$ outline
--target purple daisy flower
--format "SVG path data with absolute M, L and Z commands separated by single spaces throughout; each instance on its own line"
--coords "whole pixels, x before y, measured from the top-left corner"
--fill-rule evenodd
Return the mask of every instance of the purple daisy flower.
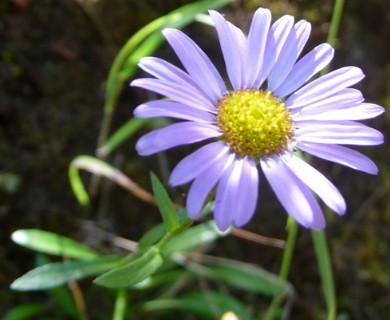
M 153 131 L 141 137 L 136 146 L 138 154 L 146 156 L 178 146 L 207 140 L 207 143 L 180 161 L 170 176 L 170 185 L 177 186 L 191 182 L 186 202 L 189 218 L 197 219 L 210 192 L 216 187 L 214 218 L 218 227 L 223 231 L 231 225 L 241 227 L 253 217 L 258 199 L 259 170 L 263 171 L 266 178 L 286 211 L 302 226 L 321 230 L 325 225 L 323 213 L 314 196 L 313 192 L 332 210 L 340 215 L 345 213 L 346 204 L 338 189 L 321 173 L 296 155 L 299 150 L 320 158 L 331 161 L 372 174 L 377 174 L 377 167 L 367 156 L 342 145 L 377 145 L 383 143 L 383 135 L 378 131 L 355 121 L 376 117 L 385 110 L 380 106 L 365 102 L 360 90 L 349 88 L 364 78 L 362 71 L 356 67 L 341 68 L 312 81 L 307 82 L 333 59 L 334 49 L 325 43 L 318 46 L 298 60 L 311 32 L 311 24 L 304 20 L 294 23 L 293 17 L 285 15 L 272 24 L 270 10 L 260 8 L 255 13 L 247 36 L 217 12 L 210 11 L 218 36 L 231 86 L 227 85 L 206 54 L 184 33 L 175 29 L 165 29 L 163 33 L 183 65 L 186 72 L 159 58 L 147 57 L 140 60 L 139 66 L 155 78 L 135 79 L 130 85 L 153 91 L 170 99 L 145 102 L 134 110 L 135 117 L 169 117 L 184 120 Z

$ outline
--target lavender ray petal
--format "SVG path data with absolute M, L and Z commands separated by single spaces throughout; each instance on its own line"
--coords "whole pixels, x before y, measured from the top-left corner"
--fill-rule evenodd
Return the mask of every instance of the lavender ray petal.
M 256 165 L 252 160 L 244 158 L 244 160 L 241 177 L 240 176 L 239 193 L 239 200 L 236 202 L 233 214 L 233 222 L 237 227 L 241 227 L 249 222 L 255 212 L 256 207 L 257 203 L 259 186 L 259 180 L 258 169 Z
M 218 184 L 215 202 L 214 217 L 216 224 L 221 231 L 225 231 L 229 226 L 233 224 L 233 217 L 234 211 L 241 206 L 237 204 L 240 200 L 240 177 L 241 177 L 244 160 L 242 159 L 235 159 L 232 164 L 230 168 L 224 172 Z
M 246 50 L 245 45 L 245 40 L 242 31 L 226 21 L 224 17 L 219 13 L 215 11 L 211 10 L 209 12 L 210 16 L 214 22 L 218 35 L 221 48 L 223 55 L 228 76 L 232 85 L 235 90 L 241 89 L 243 82 L 243 64 L 242 57 Z
M 305 83 L 314 75 L 324 68 L 333 59 L 334 53 L 334 49 L 328 44 L 324 43 L 316 47 L 297 62 L 293 67 L 284 82 L 274 91 L 274 95 L 280 98 L 284 98 L 293 92 L 298 89 Z
M 286 157 L 282 157 L 282 159 L 289 168 L 293 171 L 296 176 L 314 192 L 319 196 L 329 208 L 335 212 L 340 215 L 344 214 L 346 210 L 346 204 L 344 199 L 337 188 L 321 173 L 304 161 L 299 158 L 295 156 L 290 156 Z
M 138 64 L 140 68 L 157 78 L 163 80 L 167 82 L 171 82 L 182 86 L 186 86 L 190 88 L 199 95 L 204 95 L 202 90 L 196 83 L 191 76 L 182 70 L 168 62 L 164 60 L 154 57 L 145 57 L 141 58 Z M 209 100 L 213 105 L 214 100 L 210 98 Z
M 272 92 L 276 90 L 283 82 L 286 78 L 296 62 L 298 57 L 302 51 L 309 37 L 311 29 L 311 24 L 304 20 L 301 20 L 293 26 L 289 34 L 285 44 L 268 78 L 268 89 Z
M 254 84 L 256 88 L 260 87 L 268 76 L 276 61 L 277 61 L 292 27 L 293 27 L 294 20 L 293 16 L 285 15 L 273 23 L 267 35 L 266 47 L 265 49 L 263 62 L 264 61 L 266 62 L 259 71 L 255 80 Z
M 308 113 L 303 110 L 300 112 L 298 117 L 294 116 L 294 121 L 315 120 L 325 121 L 332 120 L 359 120 L 370 119 L 378 116 L 386 110 L 384 108 L 378 105 L 370 103 L 360 103 L 358 104 L 352 104 L 348 106 L 344 106 L 338 107 L 338 109 L 336 105 L 329 106 L 328 110 L 321 111 L 315 110 L 310 109 Z
M 188 120 L 198 122 L 211 123 L 215 123 L 216 119 L 215 115 L 211 113 L 202 110 L 196 109 L 187 105 L 173 101 L 163 100 L 157 100 L 144 103 L 138 106 L 134 111 L 134 116 L 141 118 L 166 117 L 175 118 L 184 120 Z
M 197 219 L 201 211 L 205 201 L 207 197 L 218 181 L 224 172 L 229 169 L 231 164 L 234 159 L 234 154 L 230 153 L 231 154 L 226 154 L 218 161 L 214 162 L 204 171 L 196 177 L 189 190 L 187 196 L 186 205 L 188 216 L 192 219 Z
M 271 187 L 284 208 L 297 222 L 305 227 L 319 230 L 325 228 L 325 220 L 321 209 L 311 192 L 305 184 L 297 178 L 295 174 L 285 165 L 281 159 L 277 158 L 267 158 L 260 161 L 262 169 Z
M 329 110 L 347 107 L 359 104 L 364 101 L 363 95 L 359 90 L 351 88 L 346 88 L 326 98 L 320 100 L 307 106 L 296 108 L 288 108 L 292 113 L 294 117 L 294 120 L 298 120 L 301 115 L 321 113 Z
M 141 137 L 136 144 L 136 150 L 140 155 L 145 156 L 169 149 L 176 146 L 190 144 L 211 138 L 217 137 L 222 134 L 218 129 L 218 128 L 212 125 L 201 123 L 189 122 L 183 122 L 172 124 L 163 128 L 152 131 Z
M 215 107 L 206 97 L 202 95 L 197 91 L 188 86 L 187 87 L 185 83 L 181 84 L 174 83 L 164 80 L 160 79 L 148 78 L 143 78 L 132 81 L 131 85 L 153 91 L 157 93 L 170 98 L 179 102 L 195 108 L 211 112 L 215 112 Z
M 383 143 L 383 134 L 379 131 L 357 122 L 351 121 L 326 121 L 307 120 L 296 123 L 297 128 L 295 130 L 295 139 L 299 142 L 301 141 L 330 144 L 341 144 L 364 145 L 377 145 Z
M 170 185 L 175 186 L 182 185 L 194 179 L 216 161 L 219 161 L 220 158 L 224 157 L 229 150 L 229 147 L 225 143 L 221 141 L 210 143 L 204 146 L 187 156 L 179 162 L 172 172 L 170 176 L 169 181 Z
M 357 170 L 376 175 L 378 173 L 378 169 L 374 162 L 369 158 L 361 153 L 346 147 L 337 145 L 322 144 L 318 143 L 304 142 L 298 142 L 297 147 L 303 151 L 320 158 L 343 165 Z
M 173 29 L 164 29 L 163 33 L 191 77 L 194 81 L 211 100 L 214 104 L 228 91 L 221 76 L 213 64 L 208 57 L 199 47 L 195 42 L 179 30 Z
M 325 98 L 344 89 L 353 85 L 363 79 L 364 75 L 359 67 L 344 67 L 327 74 L 311 82 L 292 94 L 286 101 L 286 107 L 298 107 L 310 105 L 310 104 Z
M 247 88 L 257 89 L 254 83 L 256 78 L 264 64 L 264 54 L 266 43 L 267 36 L 271 21 L 271 13 L 268 9 L 260 8 L 255 12 L 251 25 L 248 36 L 247 43 L 247 54 L 245 70 L 246 77 L 245 78 L 244 87 Z

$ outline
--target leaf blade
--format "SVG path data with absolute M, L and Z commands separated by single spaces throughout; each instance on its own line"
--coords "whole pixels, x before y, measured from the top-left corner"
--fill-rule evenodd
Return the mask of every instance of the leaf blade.
M 122 288 L 131 286 L 140 282 L 144 280 L 155 272 L 163 263 L 163 258 L 162 258 L 158 248 L 156 246 L 152 246 L 145 254 L 138 259 L 134 260 L 127 264 L 113 269 L 105 273 L 94 280 L 94 283 L 103 286 L 111 288 Z
M 11 238 L 17 244 L 26 248 L 42 253 L 60 256 L 65 256 L 71 258 L 82 260 L 90 260 L 101 256 L 101 254 L 94 250 L 70 238 L 50 232 L 37 229 L 21 229 L 12 233 Z

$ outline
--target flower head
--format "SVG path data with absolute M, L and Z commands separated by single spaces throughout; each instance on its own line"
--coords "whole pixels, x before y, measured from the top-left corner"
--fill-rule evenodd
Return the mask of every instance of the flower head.
M 141 137 L 136 146 L 139 155 L 149 155 L 177 146 L 204 141 L 205 144 L 179 162 L 170 176 L 170 185 L 177 186 L 192 182 L 187 195 L 186 205 L 189 217 L 193 219 L 197 218 L 208 195 L 216 187 L 214 218 L 219 228 L 224 231 L 231 225 L 242 226 L 248 222 L 255 211 L 258 198 L 259 173 L 261 169 L 285 210 L 305 227 L 320 229 L 326 225 L 323 214 L 313 192 L 331 209 L 338 214 L 344 214 L 346 209 L 345 201 L 335 186 L 317 170 L 296 155 L 297 150 L 371 174 L 377 174 L 377 167 L 368 157 L 343 145 L 376 145 L 384 142 L 381 132 L 355 121 L 376 117 L 385 110 L 380 106 L 364 102 L 361 92 L 350 87 L 364 78 L 362 71 L 356 67 L 341 68 L 309 82 L 311 78 L 332 61 L 334 49 L 324 42 L 302 57 L 301 53 L 309 37 L 311 26 L 305 19 L 294 24 L 293 17 L 286 15 L 272 24 L 269 10 L 260 8 L 255 13 L 247 36 L 217 12 L 210 11 L 219 39 L 230 84 L 226 84 L 209 58 L 192 40 L 179 30 L 165 29 L 163 33 L 183 65 L 185 71 L 161 59 L 150 57 L 141 59 L 139 66 L 155 78 L 133 80 L 132 85 L 153 91 L 170 99 L 152 101 L 142 104 L 135 109 L 134 114 L 138 117 L 168 117 L 184 120 L 153 131 Z

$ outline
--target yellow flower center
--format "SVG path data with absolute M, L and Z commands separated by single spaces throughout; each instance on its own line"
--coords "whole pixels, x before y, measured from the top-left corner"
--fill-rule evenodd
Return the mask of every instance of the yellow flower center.
M 217 124 L 223 132 L 223 138 L 230 147 L 240 156 L 250 156 L 257 159 L 281 153 L 288 148 L 288 143 L 293 133 L 293 124 L 290 112 L 285 107 L 284 103 L 272 95 L 270 91 L 254 90 L 239 90 L 230 93 L 221 99 L 218 106 Z

